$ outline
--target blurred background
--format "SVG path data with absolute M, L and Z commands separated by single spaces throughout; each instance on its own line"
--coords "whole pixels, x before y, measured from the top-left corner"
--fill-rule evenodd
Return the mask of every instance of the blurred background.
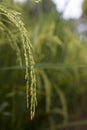
M 18 64 L 16 55 L 14 50 L 10 47 L 8 38 L 7 38 L 5 33 L 2 32 L 0 27 L 0 130 L 87 130 L 87 0 L 26 0 L 1 0 L 0 2 L 12 9 L 13 9 L 21 13 L 21 17 L 29 33 L 30 40 L 33 47 L 33 53 L 35 61 L 35 65 L 37 76 L 37 91 L 38 107 L 37 105 L 35 116 L 33 120 L 29 120 L 28 113 L 26 106 L 26 82 L 24 78 L 25 72 L 25 68 L 20 68 L 19 64 Z M 19 32 L 13 27 L 12 30 L 14 33 L 14 37 L 19 36 Z M 0 19 L 6 24 L 8 28 L 11 26 L 3 20 L 3 17 L 0 13 Z M 21 44 L 21 40 L 19 40 L 19 44 Z

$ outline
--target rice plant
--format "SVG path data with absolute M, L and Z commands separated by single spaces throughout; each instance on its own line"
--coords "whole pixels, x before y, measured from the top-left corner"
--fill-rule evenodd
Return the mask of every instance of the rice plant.
M 17 58 L 19 62 L 21 67 L 22 67 L 23 63 L 23 57 L 24 57 L 25 61 L 26 70 L 25 75 L 27 90 L 27 108 L 29 108 L 30 114 L 30 116 L 31 120 L 34 116 L 35 110 L 35 106 L 37 105 L 36 92 L 36 77 L 34 65 L 35 65 L 32 52 L 32 48 L 28 34 L 27 30 L 25 28 L 24 24 L 21 19 L 20 17 L 20 13 L 17 12 L 13 10 L 9 9 L 5 6 L 0 4 L 0 29 L 2 33 L 3 31 L 5 35 L 6 33 L 9 40 L 9 43 L 11 46 L 16 52 Z M 12 28 L 15 28 L 17 33 L 18 31 L 19 33 L 19 37 L 16 37 L 14 32 L 13 32 Z M 20 38 L 21 42 L 21 44 L 18 43 L 18 39 Z M 21 55 L 25 55 L 23 56 Z M 7 26 L 8 25 L 10 26 Z

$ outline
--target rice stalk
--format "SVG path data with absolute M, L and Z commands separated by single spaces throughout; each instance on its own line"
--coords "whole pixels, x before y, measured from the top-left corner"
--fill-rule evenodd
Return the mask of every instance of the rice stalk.
M 24 24 L 21 20 L 19 15 L 21 14 L 13 10 L 11 10 L 6 7 L 2 5 L 0 5 L 0 14 L 6 17 L 7 18 L 7 22 L 10 21 L 9 23 L 11 22 L 14 26 L 19 31 L 20 35 L 21 43 L 20 48 L 19 46 L 16 39 L 15 38 L 14 34 L 13 34 L 11 29 L 6 27 L 5 25 L 1 20 L 0 25 L 2 29 L 3 27 L 3 29 L 8 36 L 11 42 L 11 46 L 17 51 L 17 56 L 19 59 L 21 65 L 22 67 L 22 59 L 23 61 L 21 54 L 21 48 L 23 49 L 25 61 L 26 70 L 25 75 L 26 82 L 27 88 L 27 108 L 30 108 L 30 118 L 33 119 L 35 111 L 35 106 L 37 105 L 36 90 L 36 77 L 34 65 L 35 64 L 34 61 L 32 54 L 32 48 L 29 38 L 28 33 L 24 26 Z

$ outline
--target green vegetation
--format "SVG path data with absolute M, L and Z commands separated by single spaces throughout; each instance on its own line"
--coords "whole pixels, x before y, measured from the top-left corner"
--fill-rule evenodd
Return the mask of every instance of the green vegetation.
M 28 34 L 25 28 L 23 23 L 20 19 L 18 15 L 19 15 L 19 13 L 15 11 L 11 10 L 10 10 L 4 6 L 2 5 L 0 5 L 1 23 L 0 21 L 1 33 L 4 33 L 5 31 L 5 36 L 7 33 L 7 37 L 9 41 L 9 42 L 14 50 L 16 51 L 16 54 L 21 67 L 23 66 L 22 62 L 23 56 L 20 55 L 24 55 L 26 71 L 25 77 L 27 86 L 27 108 L 29 108 L 29 98 L 31 98 L 30 101 L 30 110 L 31 120 L 34 117 L 36 101 L 36 77 L 34 67 L 34 61 L 32 55 L 30 42 L 28 36 Z M 18 38 L 14 36 L 16 32 L 17 31 L 19 31 L 19 37 L 21 40 L 21 44 L 18 43 Z M 15 33 L 12 31 L 12 27 L 14 29 Z M 29 94 L 29 90 L 30 92 L 30 97 Z M 10 26 L 11 24 L 11 28 Z M 17 30 L 16 29 L 17 27 Z M 25 54 L 22 54 L 23 53 Z M 30 80 L 32 81 L 29 81 Z
M 81 125 L 87 124 L 87 121 L 85 116 L 83 116 L 87 114 L 86 106 L 87 107 L 86 101 L 87 95 L 87 86 L 86 88 L 87 80 L 87 57 L 86 59 L 87 51 L 87 46 L 86 41 L 80 39 L 79 35 L 75 32 L 75 28 L 72 29 L 73 25 L 70 21 L 66 21 L 62 18 L 62 14 L 60 14 L 56 11 L 55 6 L 50 0 L 44 0 L 38 3 L 36 3 L 28 0 L 22 4 L 13 2 L 13 6 L 12 8 L 18 11 L 22 14 L 21 16 L 25 23 L 25 27 L 23 23 L 20 19 L 20 14 L 3 6 L 0 5 L 0 34 L 1 32 L 0 39 L 0 99 L 0 129 L 3 130 L 7 129 L 10 130 L 46 130 L 69 129 L 73 129 L 74 126 L 76 129 L 80 129 L 77 127 Z M 26 102 L 26 89 L 24 75 L 26 70 L 27 94 L 27 106 L 31 109 L 27 111 Z M 36 83 L 37 85 L 37 94 L 38 104 L 36 108 L 36 112 L 34 117 L 35 107 L 37 103 L 36 96 Z M 7 6 L 11 6 L 10 2 L 12 2 L 11 0 Z M 35 68 L 36 72 L 37 77 L 35 77 Z M 34 56 L 34 61 L 32 56 L 32 55 Z M 80 120 L 80 122 L 74 122 Z M 28 33 L 25 28 L 26 26 Z M 31 119 L 29 118 L 31 114 Z M 17 64 L 20 63 L 20 66 Z M 72 27 L 69 26 L 72 25 Z

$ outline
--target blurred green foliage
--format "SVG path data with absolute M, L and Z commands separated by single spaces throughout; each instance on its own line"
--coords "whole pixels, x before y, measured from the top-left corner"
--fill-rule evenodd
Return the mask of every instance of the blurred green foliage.
M 87 13 L 87 0 L 84 0 L 83 4 L 82 8 L 83 6 L 83 13 L 86 17 Z
M 87 105 L 86 101 L 87 95 L 87 85 L 86 87 L 87 81 L 87 57 L 86 59 L 87 51 L 87 44 L 79 38 L 77 34 L 69 27 L 68 22 L 62 19 L 62 15 L 57 12 L 54 4 L 49 0 L 44 0 L 38 4 L 31 1 L 27 0 L 28 1 L 22 4 L 17 3 L 13 3 L 13 8 L 17 10 L 22 12 L 22 16 L 24 20 L 26 28 L 29 30 L 29 33 L 33 47 L 33 51 L 36 63 L 35 68 L 36 66 L 37 78 L 37 92 L 38 104 L 35 117 L 32 121 L 28 119 L 28 114 L 26 107 L 26 95 L 25 90 L 26 90 L 24 78 L 24 68 L 15 68 L 15 66 L 18 66 L 16 59 L 15 51 L 11 49 L 8 43 L 9 41 L 5 38 L 5 34 L 2 38 L 1 36 L 0 45 L 0 130 L 31 130 L 57 130 L 56 125 L 57 127 L 61 124 L 66 125 L 69 123 L 67 122 L 83 119 L 85 119 L 87 114 L 87 109 L 86 111 Z M 13 66 L 12 70 L 8 70 L 8 66 L 11 68 Z M 19 35 L 17 32 L 15 35 Z M 4 66 L 5 70 L 2 69 Z M 15 28 L 12 29 L 15 31 Z

